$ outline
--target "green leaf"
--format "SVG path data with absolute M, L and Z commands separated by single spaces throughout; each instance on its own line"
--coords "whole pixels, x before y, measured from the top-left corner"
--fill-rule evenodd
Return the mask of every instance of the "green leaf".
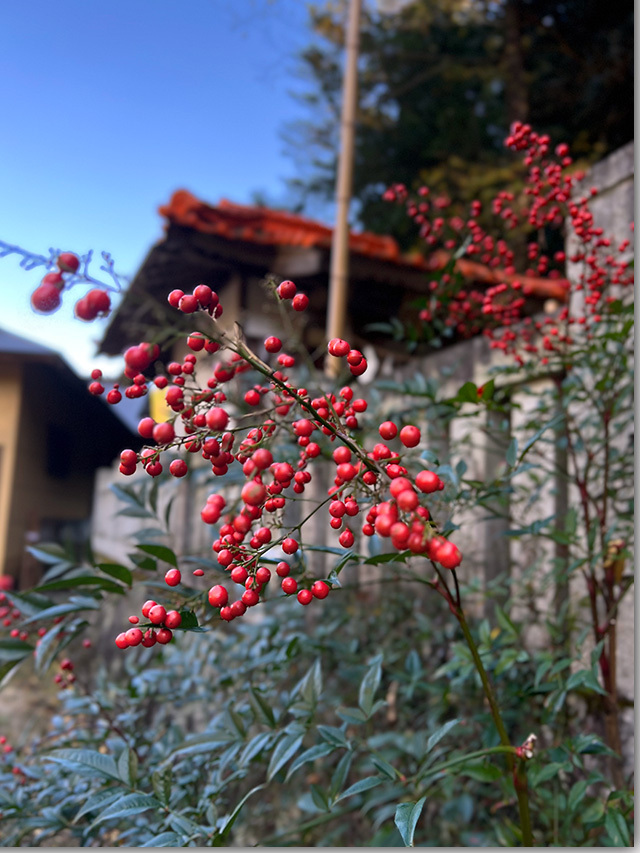
M 601 686 L 595 673 L 591 670 L 579 670 L 570 676 L 566 684 L 566 689 L 571 690 L 577 687 L 583 687 L 598 693 L 602 695 L 606 695 L 606 690 Z
M 347 798 L 378 786 L 384 781 L 382 777 L 378 776 L 369 776 L 357 781 L 336 798 L 335 803 Z
M 518 441 L 516 437 L 513 437 L 510 442 L 506 454 L 506 461 L 510 468 L 515 467 L 517 461 L 518 455 Z
M 346 721 L 352 723 L 360 723 L 365 722 L 368 718 L 361 709 L 357 708 L 341 707 L 336 710 L 337 715 Z
M 163 765 L 177 756 L 183 756 L 199 754 L 213 751 L 228 746 L 236 741 L 236 738 L 226 733 L 223 734 L 219 732 L 210 732 L 191 737 L 181 746 L 174 750 L 164 759 Z
M 272 755 L 267 772 L 267 781 L 270 781 L 278 772 L 295 754 L 301 746 L 303 741 L 303 735 L 293 734 L 289 734 L 283 736 L 276 746 Z
M 265 748 L 270 744 L 274 737 L 273 732 L 263 732 L 253 737 L 247 744 L 238 759 L 239 766 L 244 766 L 251 761 Z
M 349 743 L 343 730 L 334 726 L 324 725 L 317 725 L 317 731 L 321 738 L 335 747 L 340 748 L 344 748 L 348 747 Z
M 63 748 L 51 752 L 44 756 L 45 759 L 60 763 L 66 763 L 70 762 L 94 771 L 104 778 L 121 781 L 115 761 L 111 756 L 87 749 L 81 749 Z
M 479 763 L 475 764 L 470 764 L 460 769 L 459 773 L 470 777 L 481 782 L 493 782 L 499 779 L 503 774 L 499 768 L 491 764 L 485 763 Z
M 569 812 L 574 812 L 580 804 L 585 796 L 588 785 L 587 780 L 581 780 L 572 786 L 567 803 Z M 581 812 L 580 816 L 581 822 L 583 818 Z
M 94 822 L 93 826 L 98 824 L 107 820 L 113 820 L 141 813 L 151 808 L 157 808 L 161 807 L 161 803 L 154 797 L 150 795 L 137 793 L 133 793 L 122 796 L 105 809 Z
M 84 610 L 96 610 L 100 608 L 101 604 L 99 600 L 85 596 L 71 596 L 67 603 L 51 606 L 36 613 L 25 620 L 24 625 L 36 621 L 53 618 L 60 615 L 64 615 L 75 612 L 80 612 Z
M 83 575 L 81 576 L 71 577 L 44 583 L 34 588 L 34 592 L 38 592 L 69 589 L 79 587 L 95 586 L 108 592 L 119 594 L 124 594 L 125 591 L 122 586 L 108 579 L 90 575 Z
M 363 678 L 360 685 L 358 703 L 363 712 L 367 717 L 371 716 L 375 693 L 380 683 L 381 677 L 381 666 L 382 656 L 378 655 L 370 665 Z
M 334 745 L 327 743 L 315 745 L 306 750 L 295 759 L 290 766 L 286 778 L 285 782 L 292 776 L 294 772 L 306 763 L 313 761 L 331 754 L 336 748 Z
M 119 775 L 123 782 L 131 787 L 135 786 L 137 776 L 138 760 L 135 752 L 130 747 L 125 747 L 118 758 L 117 767 Z
M 49 564 L 55 564 L 67 560 L 68 556 L 64 548 L 59 543 L 40 543 L 37 547 L 31 546 L 27 546 L 27 551 L 40 561 Z
M 171 795 L 173 783 L 173 771 L 170 765 L 161 769 L 155 770 L 152 774 L 151 778 L 153 791 L 157 798 L 164 804 L 168 804 Z
M 133 577 L 132 573 L 129 569 L 122 565 L 114 563 L 99 563 L 96 567 L 104 573 L 124 583 L 129 586 L 131 586 L 133 581 Z
M 205 630 L 200 627 L 196 613 L 192 610 L 186 609 L 180 609 L 181 620 L 182 619 L 179 630 L 190 631 L 195 631 L 199 632 Z
M 174 832 L 169 831 L 165 831 L 151 838 L 139 847 L 162 847 L 175 848 L 183 846 L 183 837 Z
M 17 638 L 0 639 L 0 661 L 19 661 L 33 652 L 33 646 L 30 644 Z
M 330 810 L 329 797 L 317 784 L 310 784 L 310 790 L 311 798 L 315 806 L 321 811 L 327 812 Z
M 268 702 L 257 689 L 251 687 L 249 693 L 249 701 L 257 718 L 261 718 L 268 725 L 272 728 L 274 728 L 276 724 L 275 716 L 271 707 Z
M 458 391 L 455 400 L 461 402 L 478 403 L 478 393 L 477 386 L 472 381 L 466 381 Z
M 307 673 L 294 689 L 294 695 L 299 693 L 305 701 L 312 705 L 316 704 L 321 693 L 322 689 L 322 679 L 321 664 L 319 659 L 317 659 Z
M 429 737 L 426 747 L 426 753 L 430 752 L 445 735 L 461 721 L 458 719 L 454 719 L 446 722 Z
M 384 775 L 391 779 L 395 780 L 398 774 L 393 766 L 383 758 L 379 756 L 372 756 L 371 763 Z
M 177 556 L 175 554 L 171 549 L 165 546 L 149 543 L 136 545 L 138 549 L 177 568 L 178 564 Z
M 426 795 L 416 803 L 403 803 L 397 806 L 394 820 L 403 840 L 404 846 L 410 847 L 414 847 L 414 835 L 418 820 L 426 801 Z
M 351 751 L 347 751 L 342 756 L 332 776 L 330 787 L 330 794 L 331 798 L 335 798 L 338 792 L 342 789 L 348 774 L 353 757 L 353 753 Z
M 611 846 L 620 847 L 625 847 L 630 846 L 631 837 L 627 823 L 622 813 L 617 810 L 609 809 L 605 817 L 604 824 L 605 829 L 609 837 L 613 843 Z
M 220 830 L 220 835 L 223 840 L 227 839 L 233 826 L 243 807 L 250 797 L 258 791 L 262 789 L 265 786 L 261 784 L 251 789 L 239 802 L 228 817 L 226 817 Z
M 106 807 L 123 795 L 121 789 L 115 789 L 111 787 L 99 791 L 87 799 L 75 816 L 72 822 L 73 825 L 82 817 L 91 812 L 97 811 L 102 807 Z

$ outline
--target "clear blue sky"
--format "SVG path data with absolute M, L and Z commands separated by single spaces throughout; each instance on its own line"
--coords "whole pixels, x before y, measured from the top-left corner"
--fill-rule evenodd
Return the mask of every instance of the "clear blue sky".
M 294 74 L 297 52 L 309 42 L 306 5 L 302 0 L 112 0 L 106 3 L 83 0 L 34 1 L 4 4 L 0 32 L 0 73 L 3 83 L 3 118 L 0 128 L 0 239 L 46 256 L 50 247 L 84 253 L 90 249 L 112 253 L 118 271 L 131 277 L 154 242 L 162 237 L 162 221 L 156 210 L 181 186 L 214 203 L 223 197 L 247 204 L 256 190 L 275 200 L 285 198 L 284 179 L 293 174 L 293 164 L 286 159 L 282 134 L 286 123 L 304 115 L 290 92 L 304 85 Z M 105 321 L 86 324 L 72 319 L 72 306 L 84 289 L 67 294 L 63 307 L 49 318 L 33 314 L 28 300 L 40 277 L 38 270 L 23 272 L 14 257 L 0 258 L 1 327 L 59 350 L 76 370 L 86 374 L 93 365 L 109 370 L 107 361 L 92 358 Z

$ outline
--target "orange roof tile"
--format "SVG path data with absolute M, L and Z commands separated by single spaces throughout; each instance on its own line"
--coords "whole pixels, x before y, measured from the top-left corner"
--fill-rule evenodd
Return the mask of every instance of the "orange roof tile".
M 331 248 L 332 228 L 316 221 L 289 212 L 260 207 L 236 204 L 224 199 L 216 206 L 205 203 L 185 189 L 175 191 L 169 203 L 159 208 L 159 213 L 172 223 L 192 228 L 202 233 L 213 234 L 228 239 L 268 245 Z M 436 251 L 427 259 L 417 254 L 403 256 L 395 239 L 390 236 L 377 235 L 370 232 L 350 232 L 349 245 L 352 252 L 376 259 L 389 261 L 402 265 L 434 271 L 445 266 L 450 257 L 446 252 Z M 465 278 L 491 283 L 498 283 L 517 279 L 523 284 L 523 293 L 567 301 L 567 281 L 527 276 L 508 275 L 475 262 L 459 259 L 455 265 Z

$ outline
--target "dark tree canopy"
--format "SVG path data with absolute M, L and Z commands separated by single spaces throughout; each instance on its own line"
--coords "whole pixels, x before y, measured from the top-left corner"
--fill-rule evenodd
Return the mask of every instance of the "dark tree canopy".
M 574 156 L 593 161 L 633 138 L 633 1 L 629 0 L 417 0 L 396 6 L 397 11 L 382 13 L 371 3 L 364 6 L 361 29 L 358 124 L 354 173 L 354 196 L 357 200 L 359 225 L 374 231 L 395 233 L 405 243 L 411 238 L 402 212 L 380 201 L 381 190 L 392 183 L 425 183 L 463 203 L 474 197 L 488 199 L 496 186 L 517 180 L 515 166 L 501 144 L 512 120 L 525 120 L 557 141 L 569 141 Z M 304 75 L 310 85 L 304 97 L 311 117 L 290 130 L 287 138 L 304 161 L 293 187 L 300 195 L 302 208 L 333 198 L 338 140 L 346 3 L 313 6 L 310 19 L 318 40 L 301 57 Z

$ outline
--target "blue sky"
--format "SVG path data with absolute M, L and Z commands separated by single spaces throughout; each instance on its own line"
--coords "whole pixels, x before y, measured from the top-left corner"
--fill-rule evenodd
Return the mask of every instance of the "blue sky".
M 304 85 L 294 74 L 297 52 L 309 42 L 306 4 L 300 0 L 111 0 L 107 3 L 33 0 L 4 6 L 0 34 L 0 74 L 3 80 L 3 120 L 0 127 L 0 240 L 46 255 L 51 247 L 83 253 L 89 250 L 111 252 L 118 271 L 131 277 L 154 242 L 162 237 L 162 221 L 156 210 L 181 186 L 214 203 L 224 197 L 247 204 L 257 190 L 273 201 L 286 198 L 285 178 L 292 176 L 294 165 L 286 158 L 282 136 L 286 124 L 304 115 L 291 93 Z M 105 321 L 87 324 L 71 319 L 76 290 L 67 295 L 61 310 L 44 318 L 32 313 L 28 300 L 40 277 L 38 270 L 24 273 L 15 257 L 0 258 L 1 327 L 59 350 L 76 370 L 85 373 L 97 365 L 108 371 L 108 361 L 92 357 Z

